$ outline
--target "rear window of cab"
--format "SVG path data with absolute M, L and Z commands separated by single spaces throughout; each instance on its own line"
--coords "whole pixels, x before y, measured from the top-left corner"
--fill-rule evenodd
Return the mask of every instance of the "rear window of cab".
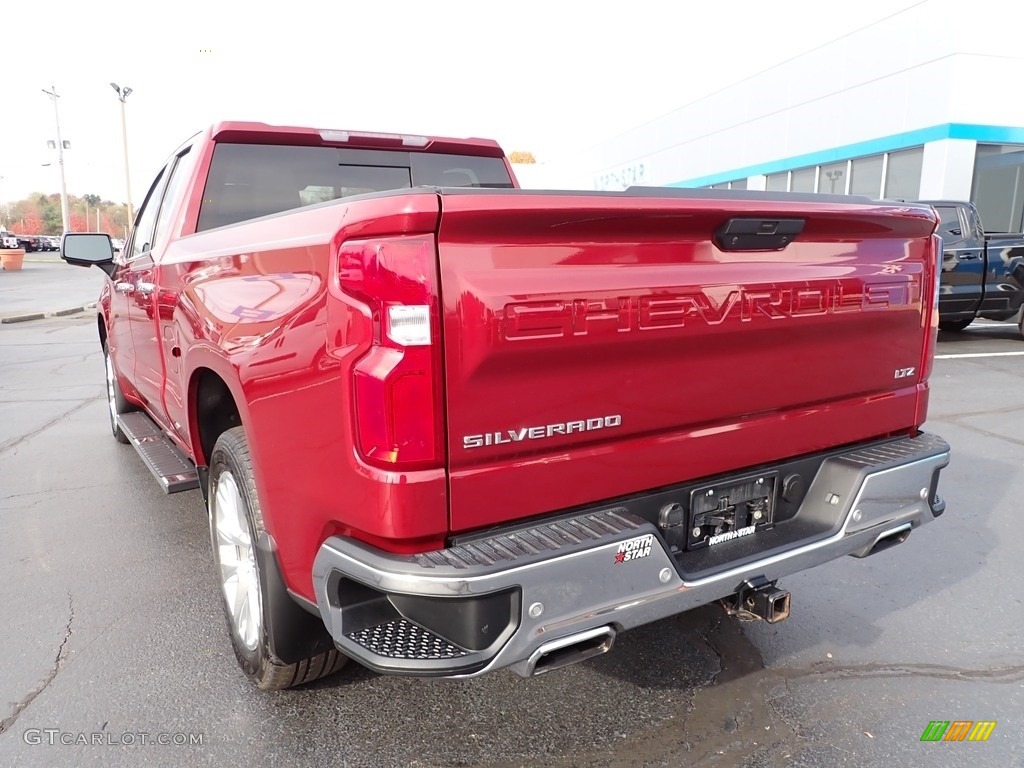
M 196 230 L 202 231 L 318 203 L 356 195 L 422 186 L 508 189 L 514 186 L 502 158 L 405 151 L 299 146 L 219 143 L 215 148 Z

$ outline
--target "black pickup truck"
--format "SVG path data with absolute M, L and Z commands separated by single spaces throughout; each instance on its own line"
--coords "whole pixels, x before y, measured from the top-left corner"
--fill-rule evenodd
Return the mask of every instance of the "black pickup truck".
M 940 281 L 939 326 L 942 331 L 962 331 L 977 318 L 1001 321 L 1015 319 L 1024 335 L 1024 314 L 1020 311 L 1024 303 L 1024 233 L 989 233 L 985 231 L 977 208 L 973 203 L 964 201 L 923 200 L 918 202 L 934 206 L 941 219 L 938 231 L 943 241 L 942 267 Z
M 18 247 L 23 248 L 28 253 L 43 250 L 40 237 L 36 235 L 17 235 Z

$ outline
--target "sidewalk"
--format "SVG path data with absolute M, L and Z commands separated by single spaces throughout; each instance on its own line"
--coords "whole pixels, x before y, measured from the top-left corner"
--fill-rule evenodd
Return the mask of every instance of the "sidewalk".
M 22 270 L 8 271 L 0 269 L 0 323 L 11 323 L 82 312 L 95 306 L 105 277 L 99 269 L 76 267 L 64 263 L 56 253 L 32 253 L 26 255 Z

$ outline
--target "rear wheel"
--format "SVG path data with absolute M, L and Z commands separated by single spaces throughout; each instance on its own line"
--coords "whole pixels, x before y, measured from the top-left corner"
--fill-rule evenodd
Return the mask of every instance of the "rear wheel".
M 235 427 L 224 432 L 218 439 L 210 457 L 209 506 L 211 534 L 222 599 L 230 637 L 237 660 L 245 673 L 262 689 L 279 690 L 307 683 L 337 671 L 349 660 L 332 647 L 287 664 L 275 655 L 269 641 L 273 621 L 281 622 L 282 617 L 271 611 L 266 586 L 272 574 L 264 573 L 258 543 L 265 532 L 262 513 L 255 486 L 251 459 L 243 428 Z
M 136 409 L 124 397 L 119 385 L 107 344 L 103 343 L 103 350 L 108 408 L 112 433 L 117 441 L 124 444 L 129 444 L 129 439 L 118 425 L 116 416 L 130 412 Z
M 973 319 L 969 319 L 965 320 L 954 320 L 940 321 L 939 325 L 939 329 L 945 332 L 960 332 L 966 329 L 973 321 Z

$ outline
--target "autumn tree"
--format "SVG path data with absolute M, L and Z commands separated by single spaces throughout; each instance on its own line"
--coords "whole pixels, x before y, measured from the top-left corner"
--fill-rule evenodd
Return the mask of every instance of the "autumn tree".
M 44 198 L 46 203 L 41 203 L 39 207 L 45 234 L 52 234 L 57 235 L 61 234 L 63 227 L 63 221 L 59 195 L 55 203 L 51 198 Z
M 15 234 L 34 235 L 42 234 L 43 230 L 43 223 L 34 210 L 30 210 L 16 220 L 12 220 L 11 229 Z
M 509 157 L 510 162 L 514 164 L 535 164 L 536 160 L 533 154 L 528 151 L 513 151 Z
M 13 232 L 20 234 L 60 235 L 64 230 L 60 193 L 46 194 L 36 192 L 21 200 L 4 205 L 6 225 Z M 68 195 L 69 221 L 70 231 L 100 231 L 115 237 L 123 237 L 128 218 L 127 206 L 104 200 L 99 195 L 86 194 L 81 196 Z M 99 213 L 99 227 L 97 228 L 97 209 Z
M 122 205 L 115 205 L 111 203 L 111 208 L 104 209 L 108 214 L 109 230 L 103 230 L 109 232 L 115 237 L 121 237 L 125 229 L 129 225 L 127 207 Z
M 90 231 L 84 215 L 75 212 L 69 214 L 69 226 L 71 232 L 83 232 Z
M 17 201 L 9 206 L 8 215 L 10 230 L 17 234 L 40 234 L 43 224 L 38 208 L 38 195 L 33 195 L 26 199 Z

